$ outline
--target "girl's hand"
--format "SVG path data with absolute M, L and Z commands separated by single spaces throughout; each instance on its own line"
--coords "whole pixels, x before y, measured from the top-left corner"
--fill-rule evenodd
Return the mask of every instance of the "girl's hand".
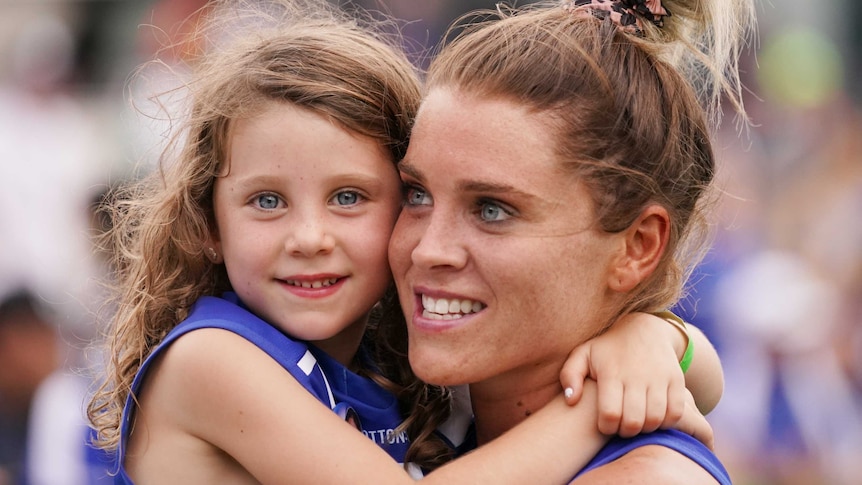
M 663 319 L 647 313 L 632 313 L 622 317 L 603 334 L 584 343 L 573 350 L 561 372 L 561 380 L 569 404 L 574 405 L 580 398 L 584 379 L 590 377 L 598 382 L 598 428 L 603 433 L 628 437 L 662 428 L 672 428 L 682 421 L 686 409 L 687 393 L 684 376 L 679 364 L 686 343 L 684 334 Z M 707 422 L 696 423 L 697 419 L 688 418 L 681 424 L 688 433 L 711 438 L 711 427 L 707 434 L 702 426 Z
M 714 450 L 714 433 L 712 428 L 704 416 L 698 409 L 691 393 L 686 388 L 685 393 L 685 403 L 683 415 L 671 428 L 676 429 L 692 436 L 701 442 L 711 450 Z M 669 429 L 663 426 L 662 426 L 663 429 Z

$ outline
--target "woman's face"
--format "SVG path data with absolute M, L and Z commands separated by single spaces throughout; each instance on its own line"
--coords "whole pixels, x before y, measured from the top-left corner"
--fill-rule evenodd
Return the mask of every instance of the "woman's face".
M 621 236 L 603 233 L 594 223 L 594 206 L 585 188 L 573 175 L 565 173 L 553 150 L 553 134 L 545 118 L 508 101 L 478 97 L 452 90 L 431 90 L 420 110 L 406 156 L 399 169 L 408 192 L 390 244 L 390 261 L 408 324 L 410 361 L 418 376 L 427 382 L 450 385 L 481 382 L 494 377 L 493 382 L 523 385 L 525 379 L 558 378 L 559 366 L 574 346 L 595 334 L 608 317 L 610 266 L 622 243 Z

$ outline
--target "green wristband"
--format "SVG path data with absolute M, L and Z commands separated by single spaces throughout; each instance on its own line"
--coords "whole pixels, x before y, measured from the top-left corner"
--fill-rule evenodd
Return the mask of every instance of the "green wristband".
M 687 346 L 682 358 L 680 362 L 680 366 L 683 373 L 687 372 L 692 362 L 694 354 L 694 341 L 689 337 Z
M 680 330 L 686 337 L 687 341 L 687 345 L 683 355 L 680 361 L 680 366 L 683 373 L 686 373 L 690 366 L 693 359 L 694 351 L 694 344 L 691 338 L 684 320 L 672 312 L 668 311 L 661 311 L 659 312 L 652 312 L 653 315 L 663 319 Z

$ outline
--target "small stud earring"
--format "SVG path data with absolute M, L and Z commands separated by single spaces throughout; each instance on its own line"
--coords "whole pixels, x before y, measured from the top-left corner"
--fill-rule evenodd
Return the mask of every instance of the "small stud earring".
M 217 251 L 212 247 L 208 247 L 207 249 L 206 247 L 206 253 L 211 262 L 215 264 L 219 264 L 221 261 L 221 259 Z

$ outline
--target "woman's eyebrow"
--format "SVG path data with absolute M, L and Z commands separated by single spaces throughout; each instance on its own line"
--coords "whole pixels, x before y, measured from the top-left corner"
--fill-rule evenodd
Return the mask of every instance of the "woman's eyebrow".
M 466 180 L 458 184 L 458 189 L 467 192 L 480 193 L 507 194 L 519 197 L 525 199 L 536 199 L 540 198 L 533 194 L 518 189 L 508 184 L 498 183 L 483 181 Z M 424 182 L 425 178 L 422 174 L 419 169 L 409 163 L 409 161 L 402 160 L 398 165 L 399 171 L 420 182 Z
M 459 188 L 466 192 L 490 193 L 497 194 L 506 194 L 513 195 L 520 198 L 527 199 L 537 199 L 536 195 L 522 191 L 510 185 L 505 184 L 477 181 L 472 181 L 468 180 L 459 184 Z
M 420 172 L 417 168 L 410 164 L 410 162 L 406 160 L 403 160 L 397 164 L 397 169 L 407 175 L 420 181 L 423 181 L 424 179 Z

